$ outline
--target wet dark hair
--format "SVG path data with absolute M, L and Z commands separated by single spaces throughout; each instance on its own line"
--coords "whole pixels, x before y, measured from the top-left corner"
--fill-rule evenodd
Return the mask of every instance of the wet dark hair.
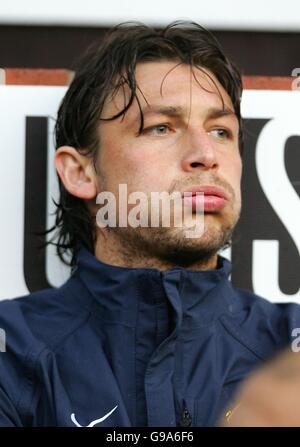
M 115 94 L 125 83 L 129 88 L 130 96 L 122 111 L 116 115 L 106 119 L 113 120 L 125 114 L 135 98 L 140 108 L 140 131 L 143 127 L 143 117 L 138 94 L 141 93 L 136 85 L 135 72 L 137 63 L 149 61 L 172 60 L 194 67 L 211 71 L 229 95 L 239 122 L 239 144 L 242 151 L 242 127 L 240 111 L 240 102 L 242 91 L 241 76 L 234 64 L 225 56 L 219 43 L 210 32 L 196 23 L 178 21 L 172 23 L 162 30 L 157 30 L 140 23 L 125 23 L 111 29 L 101 42 L 92 45 L 83 57 L 73 80 L 59 108 L 55 130 L 56 147 L 67 145 L 72 146 L 82 154 L 92 158 L 95 171 L 98 152 L 101 146 L 101 137 L 98 132 L 102 109 L 107 98 Z M 55 213 L 55 225 L 44 233 L 48 234 L 56 229 L 55 235 L 45 243 L 55 245 L 58 256 L 67 265 L 74 266 L 76 262 L 76 252 L 81 244 L 93 254 L 96 240 L 96 225 L 89 213 L 85 201 L 74 196 L 67 191 L 58 176 L 60 194 Z M 217 86 L 211 77 L 212 82 Z

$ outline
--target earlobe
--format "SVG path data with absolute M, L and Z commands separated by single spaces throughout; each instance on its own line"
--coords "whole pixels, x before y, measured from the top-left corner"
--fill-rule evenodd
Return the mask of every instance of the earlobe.
M 93 199 L 96 195 L 96 188 L 94 176 L 90 165 L 91 163 L 91 159 L 79 153 L 75 148 L 68 146 L 64 146 L 57 149 L 55 156 L 55 164 L 57 172 L 62 182 L 69 193 L 79 198 L 88 200 Z

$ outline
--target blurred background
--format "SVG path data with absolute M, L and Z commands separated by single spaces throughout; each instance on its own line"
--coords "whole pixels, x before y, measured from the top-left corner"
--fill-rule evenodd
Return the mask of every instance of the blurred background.
M 293 68 L 300 66 L 300 0 L 271 1 L 251 0 L 215 0 L 211 1 L 179 0 L 153 0 L 149 1 L 123 0 L 87 0 L 83 1 L 73 0 L 52 0 L 48 2 L 35 0 L 15 0 L 8 1 L 0 0 L 0 67 L 65 68 L 73 69 L 79 54 L 93 41 L 99 39 L 108 27 L 127 20 L 138 20 L 159 28 L 176 19 L 187 19 L 196 21 L 213 31 L 228 54 L 239 66 L 244 75 L 262 75 L 287 76 L 291 74 Z

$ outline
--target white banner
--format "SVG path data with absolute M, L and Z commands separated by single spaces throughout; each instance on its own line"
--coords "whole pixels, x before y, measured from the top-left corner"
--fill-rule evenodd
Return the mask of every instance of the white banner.
M 300 164 L 295 167 L 295 160 L 299 160 L 300 148 L 300 91 L 263 91 L 245 90 L 242 103 L 242 112 L 245 122 L 246 144 L 244 158 L 244 169 L 245 189 L 241 237 L 226 254 L 233 260 L 233 282 L 250 289 L 272 301 L 294 301 L 300 303 L 299 279 L 300 243 L 300 174 Z M 53 248 L 48 248 L 44 262 L 30 257 L 31 243 L 24 236 L 34 230 L 33 217 L 43 215 L 47 229 L 54 223 L 52 198 L 57 199 L 57 183 L 53 160 L 54 149 L 53 130 L 58 106 L 67 87 L 19 86 L 0 86 L 0 138 L 1 152 L 0 177 L 1 218 L 0 245 L 0 299 L 17 297 L 46 286 L 60 286 L 69 275 L 69 270 L 58 261 Z M 46 202 L 45 209 L 39 208 Z

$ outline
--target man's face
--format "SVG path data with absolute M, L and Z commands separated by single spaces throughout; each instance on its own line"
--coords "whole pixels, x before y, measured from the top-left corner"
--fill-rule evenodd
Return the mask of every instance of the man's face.
M 242 167 L 238 144 L 238 121 L 230 97 L 212 73 L 207 70 L 205 74 L 194 66 L 192 74 L 190 66 L 171 61 L 139 63 L 136 70 L 137 90 L 144 117 L 144 130 L 139 135 L 140 119 L 140 111 L 136 99 L 124 116 L 112 121 L 102 121 L 99 127 L 100 142 L 98 191 L 112 191 L 118 199 L 119 184 L 126 184 L 128 193 L 139 191 L 146 193 L 149 198 L 152 192 L 161 192 L 186 191 L 193 187 L 216 186 L 223 189 L 228 198 L 219 205 L 209 206 L 209 196 L 204 215 L 204 234 L 197 238 L 184 238 L 184 229 L 173 226 L 154 228 L 116 228 L 112 229 L 122 242 L 161 258 L 169 260 L 176 259 L 178 263 L 192 264 L 200 257 L 212 255 L 226 243 L 239 217 L 241 204 L 240 183 Z M 129 91 L 121 88 L 114 97 L 107 100 L 101 118 L 111 117 L 124 108 L 124 103 L 129 97 Z M 224 102 L 224 107 L 229 113 L 224 114 L 220 93 Z M 213 78 L 216 87 L 207 74 Z

